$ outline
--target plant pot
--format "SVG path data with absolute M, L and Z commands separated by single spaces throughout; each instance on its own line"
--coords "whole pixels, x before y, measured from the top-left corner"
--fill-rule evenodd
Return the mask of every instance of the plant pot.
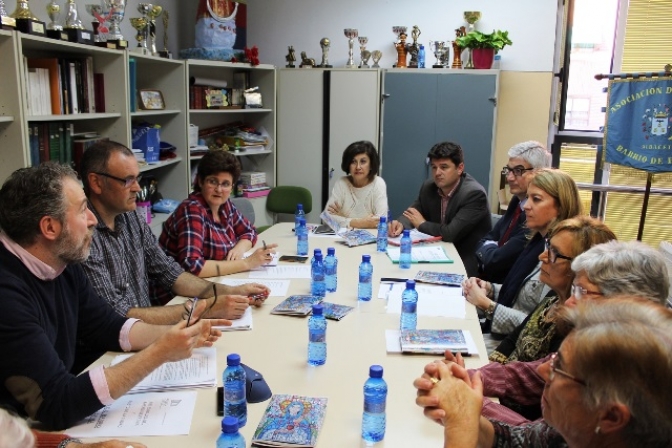
M 495 50 L 491 48 L 475 48 L 472 50 L 473 56 L 473 64 L 475 69 L 490 69 L 493 63 Z

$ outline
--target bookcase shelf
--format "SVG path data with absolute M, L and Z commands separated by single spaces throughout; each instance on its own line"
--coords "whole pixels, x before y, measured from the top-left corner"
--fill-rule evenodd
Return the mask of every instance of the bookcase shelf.
M 177 157 L 175 158 L 161 161 L 154 163 L 143 165 L 141 165 L 139 169 L 141 173 L 146 173 L 151 172 L 170 165 L 182 163 L 182 157 Z
M 28 121 L 50 122 L 55 121 L 82 121 L 86 120 L 109 119 L 117 119 L 122 117 L 122 113 L 80 113 L 78 114 L 45 115 L 26 115 L 27 122 Z
M 189 109 L 190 114 L 250 114 L 267 113 L 271 113 L 274 111 L 270 109 Z
M 148 117 L 160 115 L 175 115 L 181 113 L 181 110 L 171 109 L 164 109 L 162 110 L 142 110 L 130 113 L 132 118 L 144 117 Z
M 0 116 L 0 123 L 10 123 L 14 121 L 14 117 L 12 116 Z

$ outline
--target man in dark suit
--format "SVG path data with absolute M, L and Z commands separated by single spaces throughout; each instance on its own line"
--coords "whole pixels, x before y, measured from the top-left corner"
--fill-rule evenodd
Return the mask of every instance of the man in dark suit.
M 485 237 L 478 242 L 476 249 L 476 255 L 479 265 L 478 278 L 496 283 L 502 283 L 518 256 L 523 250 L 527 242 L 526 216 L 522 209 L 526 200 L 527 186 L 530 178 L 529 174 L 536 169 L 550 167 L 551 155 L 541 143 L 534 141 L 526 141 L 515 145 L 508 150 L 509 159 L 507 165 L 503 167 L 502 173 L 505 177 L 513 198 L 509 204 L 505 214 Z
M 399 236 L 404 228 L 416 228 L 421 232 L 435 236 L 441 236 L 443 241 L 453 242 L 463 262 L 468 276 L 476 275 L 478 266 L 475 254 L 476 243 L 491 229 L 491 220 L 486 191 L 478 182 L 464 171 L 464 160 L 462 148 L 453 142 L 443 142 L 434 145 L 428 154 L 432 172 L 432 180 L 427 181 L 422 185 L 417 199 L 398 219 L 391 222 L 389 226 L 390 236 Z

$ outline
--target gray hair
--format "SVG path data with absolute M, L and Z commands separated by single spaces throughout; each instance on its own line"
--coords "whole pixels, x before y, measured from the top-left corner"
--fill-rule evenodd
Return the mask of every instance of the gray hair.
M 543 168 L 547 168 L 551 166 L 551 154 L 544 145 L 536 141 L 526 141 L 517 144 L 511 147 L 508 152 L 508 158 L 521 158 L 531 165 L 532 168 L 536 169 Z
M 628 447 L 653 446 L 672 446 L 672 427 L 669 423 L 672 419 L 672 388 L 666 386 L 672 376 L 672 358 L 670 348 L 672 344 L 672 311 L 652 301 L 630 297 L 622 297 L 598 301 L 581 301 L 575 308 L 563 310 L 574 330 L 569 336 L 573 373 L 588 384 L 583 389 L 583 403 L 588 411 L 597 413 L 601 407 L 617 403 L 627 406 L 631 417 L 620 436 Z
M 571 266 L 575 274 L 584 273 L 590 282 L 596 285 L 605 296 L 610 296 L 618 294 L 639 295 L 664 304 L 668 296 L 670 283 L 664 257 L 656 250 L 643 243 L 636 241 L 624 242 L 613 241 L 597 245 L 575 258 Z
M 63 185 L 65 178 L 71 178 L 77 182 L 77 175 L 71 167 L 52 162 L 46 162 L 36 167 L 24 168 L 15 171 L 4 183 L 0 191 L 0 226 L 7 235 L 17 243 L 24 246 L 34 243 L 36 238 L 40 233 L 40 222 L 43 217 L 50 216 L 64 223 L 67 207 L 63 190 Z
M 33 434 L 25 421 L 19 417 L 13 416 L 3 409 L 0 409 L 0 448 L 30 448 L 34 447 L 35 442 Z

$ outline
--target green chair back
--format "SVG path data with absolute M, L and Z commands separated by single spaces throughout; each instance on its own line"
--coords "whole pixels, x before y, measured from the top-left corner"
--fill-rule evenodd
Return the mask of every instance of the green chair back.
M 302 203 L 306 215 L 312 211 L 312 196 L 309 190 L 303 187 L 295 186 L 278 186 L 271 189 L 267 197 L 266 208 L 269 212 L 273 213 L 273 223 L 277 222 L 277 214 L 287 214 L 294 215 L 297 204 Z M 270 226 L 261 226 L 256 229 L 260 234 Z

